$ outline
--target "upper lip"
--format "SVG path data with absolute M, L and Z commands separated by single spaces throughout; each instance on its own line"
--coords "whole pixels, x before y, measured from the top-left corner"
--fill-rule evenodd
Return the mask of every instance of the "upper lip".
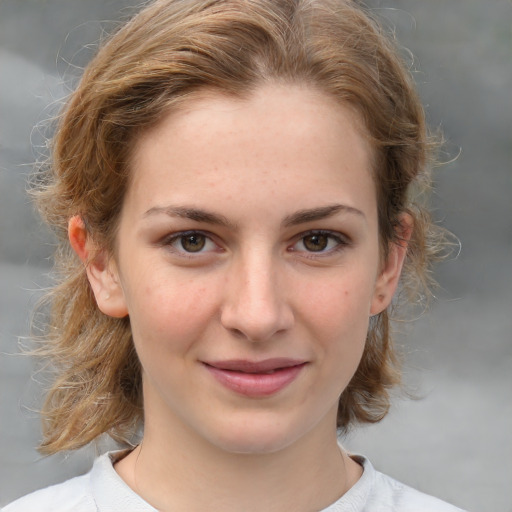
M 233 371 L 237 371 L 247 373 L 262 373 L 285 368 L 301 365 L 305 363 L 306 361 L 298 359 L 280 357 L 276 358 L 271 358 L 260 361 L 254 361 L 239 359 L 212 361 L 204 362 L 209 366 L 222 370 Z

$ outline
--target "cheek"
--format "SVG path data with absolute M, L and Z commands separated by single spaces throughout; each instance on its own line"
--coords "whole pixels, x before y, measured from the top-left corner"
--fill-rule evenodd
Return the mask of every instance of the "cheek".
M 322 361 L 325 372 L 333 375 L 329 389 L 338 396 L 347 384 L 355 372 L 360 362 L 365 345 L 369 323 L 369 309 L 373 288 L 373 282 L 366 272 L 359 273 L 347 272 L 345 277 L 342 272 L 337 272 L 321 286 L 315 287 L 303 309 L 303 317 L 310 334 L 315 340 L 319 357 Z
M 308 285 L 309 292 L 304 291 L 300 292 L 308 299 L 304 304 L 304 313 L 318 326 L 323 326 L 328 331 L 349 331 L 354 329 L 366 331 L 369 321 L 371 300 L 373 296 L 374 282 L 365 270 L 357 273 L 352 268 L 350 272 L 346 271 L 334 272 L 330 276 L 314 286 Z
M 193 343 L 204 329 L 206 322 L 213 316 L 215 309 L 215 284 L 209 282 L 204 279 L 185 278 L 153 271 L 148 275 L 137 280 L 138 285 L 126 290 L 128 298 L 128 308 L 134 341 L 138 350 L 150 345 L 153 349 L 165 351 L 184 350 Z
M 346 279 L 338 272 L 323 281 L 323 286 L 316 286 L 313 293 L 309 293 L 307 302 L 303 302 L 302 320 L 307 330 L 308 338 L 314 342 L 316 366 L 319 376 L 314 387 L 305 395 L 305 400 L 318 400 L 318 396 L 322 396 L 331 407 L 337 408 L 340 395 L 346 388 L 358 368 L 365 346 L 369 322 L 369 301 L 371 286 L 370 279 Z

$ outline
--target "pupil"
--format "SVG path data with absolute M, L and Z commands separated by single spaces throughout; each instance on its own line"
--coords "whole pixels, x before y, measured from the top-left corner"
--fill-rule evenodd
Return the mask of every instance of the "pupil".
M 318 235 L 310 235 L 304 238 L 304 244 L 308 250 L 317 252 L 322 251 L 327 247 L 328 243 L 328 235 L 316 234 Z
M 182 237 L 181 242 L 182 248 L 188 252 L 197 252 L 203 249 L 205 245 L 205 238 L 203 235 L 193 234 Z

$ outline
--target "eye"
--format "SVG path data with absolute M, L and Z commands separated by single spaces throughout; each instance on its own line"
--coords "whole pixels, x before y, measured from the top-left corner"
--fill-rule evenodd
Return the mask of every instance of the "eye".
M 185 253 L 191 254 L 198 253 L 202 253 L 215 251 L 219 247 L 213 241 L 212 239 L 202 232 L 194 231 L 190 231 L 188 232 L 182 232 L 173 234 L 162 241 L 162 245 L 169 247 L 173 250 L 173 252 L 184 254 Z
M 316 252 L 321 252 L 325 250 L 329 247 L 329 242 L 333 242 L 331 241 L 329 236 L 324 234 L 313 234 L 306 236 L 302 239 L 302 243 L 305 248 L 309 251 Z
M 206 243 L 206 237 L 201 234 L 194 233 L 190 234 L 181 236 L 178 240 L 180 245 L 185 251 L 190 252 L 199 252 L 205 247 Z
M 293 251 L 300 251 L 310 253 L 330 253 L 339 250 L 348 245 L 348 241 L 343 237 L 341 235 L 326 231 L 317 231 L 304 234 L 290 249 Z

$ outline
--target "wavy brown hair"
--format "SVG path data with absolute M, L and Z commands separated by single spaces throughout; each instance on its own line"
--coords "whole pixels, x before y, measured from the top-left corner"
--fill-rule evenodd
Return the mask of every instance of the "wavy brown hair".
M 412 191 L 424 190 L 429 184 L 429 157 L 431 146 L 426 131 L 424 114 L 410 75 L 395 46 L 366 10 L 349 0 L 157 0 L 149 4 L 105 42 L 86 69 L 76 90 L 71 94 L 59 118 L 48 166 L 38 174 L 35 194 L 43 218 L 55 230 L 59 243 L 55 259 L 56 285 L 49 293 L 50 317 L 39 352 L 48 360 L 55 376 L 42 411 L 44 430 L 40 449 L 46 453 L 79 448 L 104 433 L 128 443 L 143 420 L 141 369 L 132 341 L 129 318 L 119 319 L 108 317 L 98 310 L 82 264 L 70 248 L 67 236 L 68 219 L 80 214 L 88 232 L 97 245 L 114 254 L 119 216 L 129 181 L 130 155 L 138 136 L 197 92 L 208 89 L 243 98 L 264 82 L 301 83 L 312 87 L 355 109 L 363 120 L 374 151 L 374 175 L 377 192 L 380 241 L 384 257 L 391 243 L 396 243 L 397 224 L 402 213 L 407 211 L 415 222 L 401 282 L 402 295 L 414 303 L 418 297 L 428 295 L 430 265 L 440 249 L 440 233 Z M 338 427 L 344 431 L 355 422 L 378 422 L 389 409 L 389 390 L 400 382 L 399 366 L 392 344 L 388 310 L 371 319 L 365 350 L 357 372 L 339 400 Z

